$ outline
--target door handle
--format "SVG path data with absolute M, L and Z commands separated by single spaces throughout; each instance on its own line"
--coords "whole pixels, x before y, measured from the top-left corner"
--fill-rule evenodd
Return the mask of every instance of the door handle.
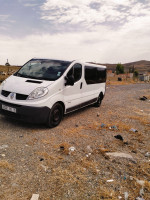
M 80 88 L 81 90 L 82 88 L 83 83 L 81 81 Z

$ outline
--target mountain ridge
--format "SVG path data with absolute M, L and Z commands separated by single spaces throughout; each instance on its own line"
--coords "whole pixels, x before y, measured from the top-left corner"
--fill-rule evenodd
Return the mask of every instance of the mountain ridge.
M 122 64 L 124 66 L 125 72 L 129 72 L 129 68 L 133 67 L 134 65 L 135 70 L 136 70 L 141 73 L 143 73 L 150 72 L 150 61 L 144 60 L 138 60 L 140 61 L 136 61 Z M 106 65 L 108 70 L 110 70 L 115 71 L 116 67 L 116 65 L 119 63 L 114 64 L 106 63 L 101 65 Z

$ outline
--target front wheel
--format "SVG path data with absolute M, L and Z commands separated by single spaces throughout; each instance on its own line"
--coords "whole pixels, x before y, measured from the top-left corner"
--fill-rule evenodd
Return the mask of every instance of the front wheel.
M 54 105 L 51 110 L 49 115 L 48 122 L 47 123 L 48 127 L 53 128 L 51 127 L 56 127 L 61 121 L 63 117 L 63 108 L 61 104 L 58 103 L 54 104 Z

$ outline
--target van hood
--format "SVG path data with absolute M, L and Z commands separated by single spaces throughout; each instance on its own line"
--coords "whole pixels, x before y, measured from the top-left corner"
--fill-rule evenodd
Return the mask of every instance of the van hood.
M 35 79 L 20 77 L 12 75 L 8 78 L 7 78 L 5 83 L 3 87 L 3 91 L 4 90 L 11 92 L 23 94 L 28 95 L 34 90 L 37 88 L 42 87 L 47 87 L 53 83 L 55 82 L 53 81 L 39 80 Z

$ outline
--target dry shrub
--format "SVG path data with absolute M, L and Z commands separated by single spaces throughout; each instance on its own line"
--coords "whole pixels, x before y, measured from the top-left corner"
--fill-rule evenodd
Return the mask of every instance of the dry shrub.
M 131 116 L 128 118 L 139 121 L 141 124 L 146 125 L 150 124 L 150 119 L 149 121 L 148 117 L 144 116 Z
M 7 169 L 13 171 L 14 169 L 13 165 L 4 160 L 1 160 L 0 163 L 0 168 Z
M 101 154 L 105 159 L 109 159 L 109 156 L 106 155 L 107 152 L 110 152 L 110 150 L 103 148 L 105 147 L 99 146 L 99 148 L 95 149 L 93 152 L 93 154 Z
M 26 143 L 30 146 L 31 146 L 35 145 L 38 141 L 38 139 L 36 138 L 32 138 Z
M 106 85 L 127 85 L 137 83 L 135 81 L 131 80 L 126 80 L 120 81 L 114 80 L 110 80 L 106 82 Z
M 145 182 L 144 187 L 147 193 L 150 193 L 150 182 L 146 181 Z
M 96 199 L 100 200 L 102 199 L 109 200 L 118 200 L 118 193 L 111 189 L 112 188 L 107 188 L 105 184 L 103 183 L 105 182 L 99 181 L 99 184 L 97 188 L 96 189 L 96 195 L 92 196 L 93 197 L 90 199 L 94 200 L 98 200 Z
M 61 153 L 68 155 L 69 155 L 69 148 L 72 146 L 68 143 L 64 142 L 65 143 L 62 143 L 56 146 L 57 148 L 58 146 L 58 150 L 59 149 Z
M 97 163 L 95 161 L 91 160 L 89 159 L 91 158 L 84 158 L 79 161 L 79 162 L 82 167 L 89 170 L 90 171 L 94 174 L 97 174 Z

